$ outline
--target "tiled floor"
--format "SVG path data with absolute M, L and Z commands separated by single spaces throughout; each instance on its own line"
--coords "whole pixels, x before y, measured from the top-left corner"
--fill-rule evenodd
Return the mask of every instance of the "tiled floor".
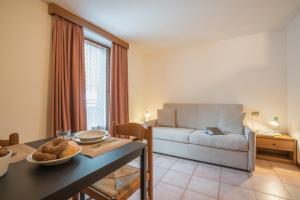
M 159 154 L 154 154 L 154 200 L 242 200 L 283 200 L 285 199 L 300 200 L 300 170 L 294 166 L 290 165 L 272 162 L 261 160 L 257 160 L 256 165 L 256 170 L 251 174 L 244 171 L 207 164 Z M 129 199 L 132 200 L 139 199 L 139 190 Z M 137 165 L 139 161 L 133 161 L 132 164 Z

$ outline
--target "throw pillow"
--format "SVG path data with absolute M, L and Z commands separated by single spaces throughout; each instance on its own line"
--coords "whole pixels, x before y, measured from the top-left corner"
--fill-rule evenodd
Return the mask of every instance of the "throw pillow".
M 175 109 L 161 109 L 157 110 L 157 122 L 158 126 L 175 127 Z
M 222 112 L 220 116 L 220 119 L 218 127 L 221 131 L 225 133 L 244 134 L 244 123 L 245 113 L 236 113 L 226 112 Z

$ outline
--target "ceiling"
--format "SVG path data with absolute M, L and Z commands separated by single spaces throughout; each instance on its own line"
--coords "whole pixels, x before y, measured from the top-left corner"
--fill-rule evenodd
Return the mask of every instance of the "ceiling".
M 295 14 L 299 10 L 300 0 L 50 0 L 46 2 L 53 2 L 63 7 L 131 43 L 135 43 L 149 49 L 158 49 L 169 48 L 210 41 L 223 39 L 243 35 L 276 30 L 284 28 L 287 23 Z

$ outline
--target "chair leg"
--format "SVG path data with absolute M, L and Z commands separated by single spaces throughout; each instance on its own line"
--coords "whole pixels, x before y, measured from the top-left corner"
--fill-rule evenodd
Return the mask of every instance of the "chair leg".
M 85 193 L 81 192 L 80 193 L 80 200 L 85 200 Z
M 72 199 L 73 200 L 79 200 L 79 194 L 77 194 L 73 196 Z

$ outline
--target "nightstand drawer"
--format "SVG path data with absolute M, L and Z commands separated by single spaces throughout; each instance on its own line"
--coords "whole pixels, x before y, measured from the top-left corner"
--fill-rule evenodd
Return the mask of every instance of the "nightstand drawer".
M 257 147 L 271 149 L 277 150 L 290 151 L 292 152 L 294 149 L 294 142 L 292 141 L 281 140 L 271 139 L 261 138 L 257 138 L 257 139 L 256 143 Z

